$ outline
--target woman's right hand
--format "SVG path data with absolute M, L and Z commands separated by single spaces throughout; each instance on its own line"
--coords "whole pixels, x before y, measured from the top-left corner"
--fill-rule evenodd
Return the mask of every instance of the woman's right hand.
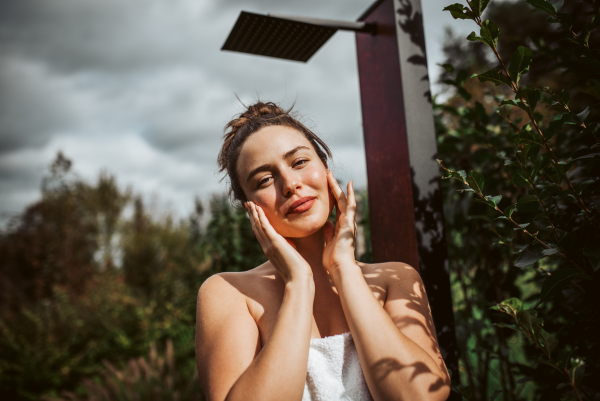
M 299 280 L 308 277 L 312 277 L 312 271 L 310 266 L 306 260 L 298 253 L 293 243 L 279 234 L 271 225 L 261 207 L 252 202 L 245 202 L 244 205 L 249 215 L 253 231 L 261 246 L 264 253 L 277 270 L 286 284 L 292 281 Z

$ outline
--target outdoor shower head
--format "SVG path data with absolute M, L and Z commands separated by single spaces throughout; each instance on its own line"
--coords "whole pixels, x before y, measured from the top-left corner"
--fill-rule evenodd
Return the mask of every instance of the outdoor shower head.
M 339 29 L 374 33 L 375 25 L 362 22 L 351 22 L 327 20 L 312 18 L 296 17 L 272 14 L 273 15 L 261 15 L 242 11 L 231 32 L 221 50 L 226 50 L 304 62 L 308 61 L 317 50 Z

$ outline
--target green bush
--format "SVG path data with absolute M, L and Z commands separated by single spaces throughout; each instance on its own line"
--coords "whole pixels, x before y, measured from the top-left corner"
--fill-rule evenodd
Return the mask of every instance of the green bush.
M 200 201 L 188 219 L 177 221 L 168 216 L 159 217 L 147 210 L 141 198 L 119 189 L 114 178 L 102 173 L 96 184 L 86 183 L 70 172 L 71 162 L 60 153 L 44 181 L 43 198 L 31 206 L 0 235 L 0 295 L 4 301 L 0 307 L 0 393 L 3 399 L 34 400 L 68 391 L 83 395 L 90 390 L 87 379 L 98 376 L 107 363 L 120 365 L 147 353 L 153 343 L 171 340 L 179 375 L 190 378 L 195 374 L 194 344 L 196 297 L 198 289 L 205 278 L 220 271 L 229 270 L 239 271 L 254 267 L 265 260 L 259 244 L 255 240 L 245 211 L 230 206 L 225 196 L 216 196 L 210 201 L 211 216 L 205 228 L 200 224 L 203 208 Z M 174 389 L 183 394 L 182 380 L 177 380 Z M 124 217 L 123 212 L 128 206 L 133 209 L 132 217 Z
M 124 400 L 189 401 L 199 401 L 204 400 L 196 371 L 189 378 L 176 368 L 172 341 L 166 341 L 164 356 L 158 354 L 155 344 L 152 344 L 147 358 L 142 357 L 130 359 L 124 368 L 118 369 L 111 363 L 103 360 L 104 368 L 100 371 L 101 377 L 93 379 L 84 379 L 83 386 L 87 395 L 81 397 L 72 392 L 62 391 L 62 397 L 53 397 L 45 396 L 41 398 L 45 401 L 103 401 Z
M 479 27 L 479 34 L 473 32 L 466 39 L 483 44 L 467 57 L 472 64 L 457 67 L 446 63 L 443 82 L 454 88 L 454 96 L 435 106 L 440 162 L 449 181 L 444 182 L 446 215 L 458 338 L 461 350 L 461 384 L 453 388 L 467 399 L 480 400 L 501 397 L 505 400 L 520 399 L 598 399 L 600 388 L 594 379 L 600 372 L 600 350 L 597 332 L 599 296 L 596 290 L 600 265 L 600 221 L 598 209 L 600 198 L 600 137 L 598 131 L 600 88 L 600 57 L 597 27 L 600 21 L 597 1 L 571 2 L 563 6 L 562 1 L 529 0 L 525 3 L 506 3 L 489 9 L 485 21 L 481 16 L 490 1 L 479 0 L 445 7 L 455 18 L 473 20 Z M 461 44 L 447 47 L 447 53 L 456 55 L 466 50 Z M 487 47 L 492 59 L 477 56 L 483 54 L 481 46 Z M 472 70 L 486 65 L 491 67 L 488 71 Z M 499 34 L 503 26 L 509 27 L 506 34 Z M 544 26 L 547 31 L 533 31 Z

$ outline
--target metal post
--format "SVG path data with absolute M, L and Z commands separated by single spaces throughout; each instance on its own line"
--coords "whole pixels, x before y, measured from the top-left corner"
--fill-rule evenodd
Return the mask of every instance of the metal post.
M 379 0 L 358 20 L 377 24 L 376 35 L 357 34 L 356 38 L 367 167 L 372 244 L 374 262 L 400 261 L 411 265 L 419 270 L 425 284 L 443 357 L 454 378 L 458 378 L 458 352 L 456 343 L 443 219 L 442 202 L 436 156 L 437 151 L 426 57 L 420 0 Z

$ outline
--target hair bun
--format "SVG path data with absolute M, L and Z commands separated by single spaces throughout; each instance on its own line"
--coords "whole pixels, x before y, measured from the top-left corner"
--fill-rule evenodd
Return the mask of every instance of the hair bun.
M 260 101 L 246 108 L 248 109 L 240 115 L 240 118 L 259 118 L 270 115 L 275 116 L 284 115 L 290 112 L 283 109 L 274 103 L 270 102 L 264 103 Z

